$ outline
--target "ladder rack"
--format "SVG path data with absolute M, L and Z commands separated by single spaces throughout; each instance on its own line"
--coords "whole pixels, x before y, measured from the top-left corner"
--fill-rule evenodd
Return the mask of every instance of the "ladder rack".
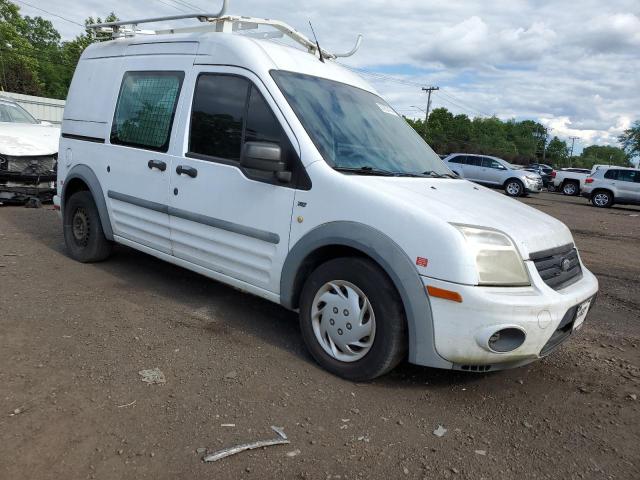
M 130 20 L 125 20 L 88 25 L 88 28 L 112 34 L 112 38 L 132 37 L 137 34 L 150 35 L 204 32 L 219 32 L 228 33 L 258 29 L 260 25 L 273 27 L 276 32 L 256 32 L 248 33 L 247 36 L 262 39 L 288 37 L 304 47 L 312 54 L 318 54 L 318 48 L 317 44 L 301 33 L 282 21 L 270 19 L 229 15 L 225 15 L 230 0 L 223 0 L 222 9 L 217 13 L 192 13 L 177 15 Z M 137 25 L 185 19 L 195 19 L 204 24 L 189 27 L 171 28 L 159 30 L 140 30 Z M 355 45 L 350 51 L 343 53 L 334 53 L 321 49 L 323 58 L 330 59 L 353 56 L 359 48 L 362 40 L 362 35 L 358 34 Z

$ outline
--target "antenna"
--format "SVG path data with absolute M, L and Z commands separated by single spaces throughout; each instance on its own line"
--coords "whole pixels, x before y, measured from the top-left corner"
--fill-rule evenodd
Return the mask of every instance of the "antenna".
M 311 28 L 311 30 L 315 40 L 319 55 L 319 58 L 322 63 L 325 63 L 325 61 L 323 57 L 322 49 L 321 49 L 316 35 L 310 20 L 309 19 L 309 24 Z

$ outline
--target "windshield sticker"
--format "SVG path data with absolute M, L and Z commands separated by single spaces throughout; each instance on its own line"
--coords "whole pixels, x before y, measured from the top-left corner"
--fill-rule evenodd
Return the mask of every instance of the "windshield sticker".
M 396 116 L 397 116 L 396 112 L 388 106 L 383 104 L 379 103 L 376 102 L 376 104 L 380 109 L 382 112 Z

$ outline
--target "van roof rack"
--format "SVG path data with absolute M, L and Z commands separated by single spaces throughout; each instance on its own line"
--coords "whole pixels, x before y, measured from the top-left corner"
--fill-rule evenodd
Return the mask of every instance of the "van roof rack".
M 131 37 L 138 34 L 149 35 L 206 32 L 219 32 L 230 33 L 238 31 L 255 30 L 261 25 L 273 27 L 276 31 L 272 32 L 255 32 L 247 33 L 247 36 L 263 39 L 288 37 L 304 47 L 312 54 L 318 54 L 319 48 L 317 44 L 295 29 L 282 21 L 270 19 L 240 16 L 226 15 L 229 0 L 223 0 L 222 9 L 217 13 L 191 13 L 161 17 L 156 17 L 131 20 L 125 20 L 87 25 L 88 28 L 111 34 L 113 38 Z M 204 25 L 156 30 L 146 30 L 138 29 L 138 25 L 184 19 L 196 19 Z M 322 57 L 332 59 L 352 56 L 359 49 L 362 39 L 362 35 L 358 34 L 355 45 L 350 51 L 343 53 L 331 53 L 321 48 Z

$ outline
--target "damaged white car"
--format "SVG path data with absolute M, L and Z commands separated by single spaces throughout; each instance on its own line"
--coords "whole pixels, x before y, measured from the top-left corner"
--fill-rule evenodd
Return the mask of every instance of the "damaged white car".
M 51 201 L 55 193 L 59 128 L 51 126 L 48 122 L 40 122 L 15 102 L 6 98 L 0 97 L 0 203 L 24 203 L 32 198 L 36 198 L 43 202 Z

